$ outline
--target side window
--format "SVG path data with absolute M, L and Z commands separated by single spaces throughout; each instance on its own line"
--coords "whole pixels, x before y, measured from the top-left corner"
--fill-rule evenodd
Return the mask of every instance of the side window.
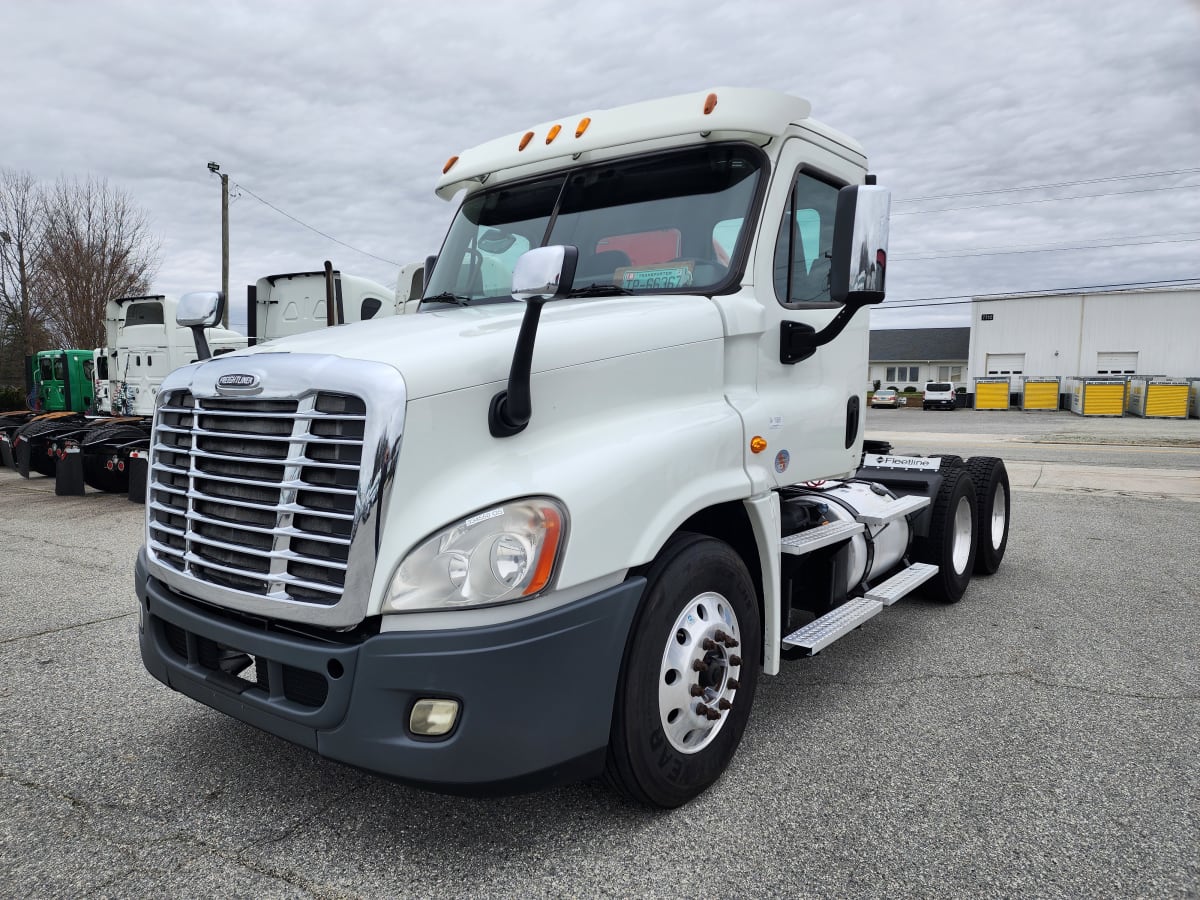
M 366 321 L 372 319 L 382 307 L 382 300 L 372 297 L 367 297 L 362 302 L 360 310 L 360 321 Z
M 774 280 L 777 297 L 783 303 L 829 302 L 830 298 L 829 274 L 835 212 L 839 187 L 800 171 L 796 177 L 777 239 L 774 261 Z

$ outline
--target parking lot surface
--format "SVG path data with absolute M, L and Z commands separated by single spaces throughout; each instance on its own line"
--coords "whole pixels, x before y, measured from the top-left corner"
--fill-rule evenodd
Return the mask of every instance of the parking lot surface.
M 1200 893 L 1200 614 L 1199 610 L 1200 423 L 1091 420 L 1060 414 L 870 410 L 867 434 L 893 440 L 898 451 L 1001 455 L 1013 460 L 1013 528 L 1005 563 L 995 576 L 975 579 L 962 602 L 948 607 L 909 597 L 811 660 L 787 663 L 780 677 L 763 679 L 744 741 L 728 773 L 697 801 L 672 813 L 640 809 L 595 783 L 500 799 L 466 799 L 425 793 L 329 762 L 175 694 L 143 672 L 138 652 L 131 570 L 142 535 L 142 511 L 121 496 L 55 497 L 52 480 L 0 474 L 0 896 L 375 897 L 385 896 L 892 897 L 968 896 L 1169 897 Z

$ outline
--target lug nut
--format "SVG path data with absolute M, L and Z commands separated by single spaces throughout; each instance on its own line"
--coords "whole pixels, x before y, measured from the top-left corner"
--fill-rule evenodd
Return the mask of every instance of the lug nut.
M 736 667 L 740 667 L 742 664 L 742 658 L 738 655 L 734 654 L 729 657 L 729 664 Z
M 713 640 L 709 638 L 705 638 L 702 643 L 702 648 L 707 651 L 711 651 L 717 647 L 717 644 Z
M 707 663 L 699 659 L 693 661 L 692 667 L 694 671 L 699 672 L 705 671 L 708 667 Z
M 726 683 L 727 687 L 731 690 L 735 690 L 739 689 L 739 683 L 737 679 L 729 678 Z
M 713 721 L 719 720 L 722 717 L 720 712 L 709 707 L 705 709 L 705 714 L 708 720 Z
M 721 698 L 718 702 L 718 706 L 720 710 L 726 711 L 731 709 L 732 705 L 730 701 L 725 698 Z
M 690 695 L 694 697 L 700 697 L 704 696 L 705 690 L 698 684 L 694 684 L 690 686 L 689 691 Z

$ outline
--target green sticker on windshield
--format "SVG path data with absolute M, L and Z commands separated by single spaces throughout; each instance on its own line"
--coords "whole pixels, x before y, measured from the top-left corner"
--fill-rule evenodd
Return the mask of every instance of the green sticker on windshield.
M 644 289 L 667 289 L 685 287 L 692 284 L 693 264 L 691 261 L 682 263 L 649 267 L 627 267 L 618 269 L 615 274 L 620 287 L 631 290 Z

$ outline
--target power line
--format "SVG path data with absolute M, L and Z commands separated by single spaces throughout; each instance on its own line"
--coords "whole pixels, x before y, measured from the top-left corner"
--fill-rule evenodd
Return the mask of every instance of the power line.
M 1196 188 L 1200 188 L 1200 184 L 1167 186 L 1108 192 L 1095 194 L 1075 195 L 1063 197 L 1037 198 L 1001 203 L 946 207 L 928 210 L 915 210 L 907 212 L 902 211 L 891 213 L 893 217 L 940 213 L 952 211 L 999 208 L 1012 206 L 1064 201 L 1069 200 L 1098 198 L 1173 190 L 1182 190 Z
M 912 255 L 891 256 L 890 261 L 920 261 L 1002 255 L 1007 255 L 1050 252 L 1062 252 L 1134 246 L 1147 246 L 1170 243 L 1199 242 L 1200 237 L 1184 237 L 1195 232 L 1186 232 L 1173 235 L 1151 235 L 1104 239 L 1112 242 L 1094 242 L 1086 244 L 1070 244 L 1033 247 L 1026 245 L 996 248 L 964 248 L 960 250 L 942 250 Z
M 894 201 L 895 203 L 916 202 L 950 199 L 1037 190 L 1044 190 L 1107 182 L 1200 173 L 1200 167 L 1144 173 L 1136 173 L 1042 184 L 956 193 L 910 198 L 901 198 Z
M 270 203 L 243 185 L 238 184 L 237 187 L 268 207 L 305 228 L 333 242 L 350 250 L 398 267 L 401 265 L 394 261 L 355 247 L 328 234 L 308 224 Z
M 1028 295 L 1048 295 L 1071 294 L 1102 290 L 1131 291 L 1152 287 L 1177 286 L 1195 286 L 1200 288 L 1200 276 L 1185 278 L 1079 286 L 1064 288 L 1036 289 L 981 294 L 947 295 L 939 297 L 927 297 L 885 302 L 872 307 L 870 309 L 906 309 L 937 306 L 954 306 L 973 302 L 976 297 L 986 297 L 990 299 L 1000 299 Z

